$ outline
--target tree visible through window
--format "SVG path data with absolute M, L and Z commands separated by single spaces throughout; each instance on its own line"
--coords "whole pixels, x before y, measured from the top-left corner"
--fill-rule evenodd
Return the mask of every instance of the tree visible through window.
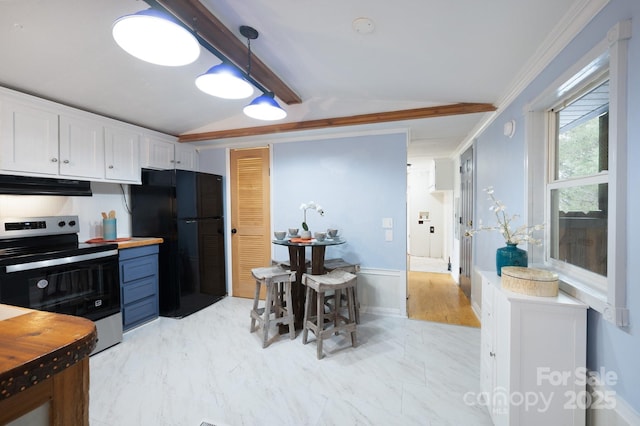
M 590 89 L 574 100 L 563 102 L 566 106 L 554 110 L 555 136 L 553 142 L 554 162 L 555 166 L 552 181 L 549 185 L 551 224 L 551 241 L 550 254 L 552 258 L 604 276 L 607 274 L 607 248 L 608 160 L 609 84 L 607 80 Z

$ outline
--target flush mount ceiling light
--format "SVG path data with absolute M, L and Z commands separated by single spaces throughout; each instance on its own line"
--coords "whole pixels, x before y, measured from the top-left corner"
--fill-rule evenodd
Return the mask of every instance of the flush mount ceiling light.
M 268 121 L 280 120 L 286 117 L 286 113 L 279 105 L 274 98 L 274 94 L 271 92 L 267 92 L 253 100 L 249 105 L 245 106 L 243 110 L 244 114 L 252 118 Z
M 195 37 L 169 14 L 155 9 L 148 9 L 133 14 L 124 16 L 116 20 L 113 25 L 112 34 L 117 44 L 125 51 L 133 56 L 150 63 L 167 66 L 181 66 L 194 62 L 200 55 L 200 45 Z

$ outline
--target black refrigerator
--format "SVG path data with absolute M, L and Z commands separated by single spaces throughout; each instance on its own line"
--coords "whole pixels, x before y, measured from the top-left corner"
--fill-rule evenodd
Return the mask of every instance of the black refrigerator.
M 217 175 L 183 170 L 142 170 L 142 185 L 131 185 L 132 235 L 138 237 L 160 237 L 164 239 L 159 251 L 159 299 L 160 315 L 168 317 L 181 318 L 213 304 L 227 295 L 226 284 L 224 234 L 222 177 Z

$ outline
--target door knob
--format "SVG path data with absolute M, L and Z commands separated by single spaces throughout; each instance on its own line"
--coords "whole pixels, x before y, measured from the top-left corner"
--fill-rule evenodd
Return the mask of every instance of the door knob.
M 236 228 L 232 228 L 234 229 L 231 229 L 231 233 L 233 234 L 237 233 L 237 229 Z

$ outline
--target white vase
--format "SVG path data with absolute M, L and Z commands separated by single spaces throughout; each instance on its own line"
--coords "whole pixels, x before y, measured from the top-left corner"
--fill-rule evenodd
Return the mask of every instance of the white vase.
M 300 237 L 303 239 L 310 239 L 312 238 L 311 233 L 312 232 L 308 231 L 303 230 L 301 233 Z

